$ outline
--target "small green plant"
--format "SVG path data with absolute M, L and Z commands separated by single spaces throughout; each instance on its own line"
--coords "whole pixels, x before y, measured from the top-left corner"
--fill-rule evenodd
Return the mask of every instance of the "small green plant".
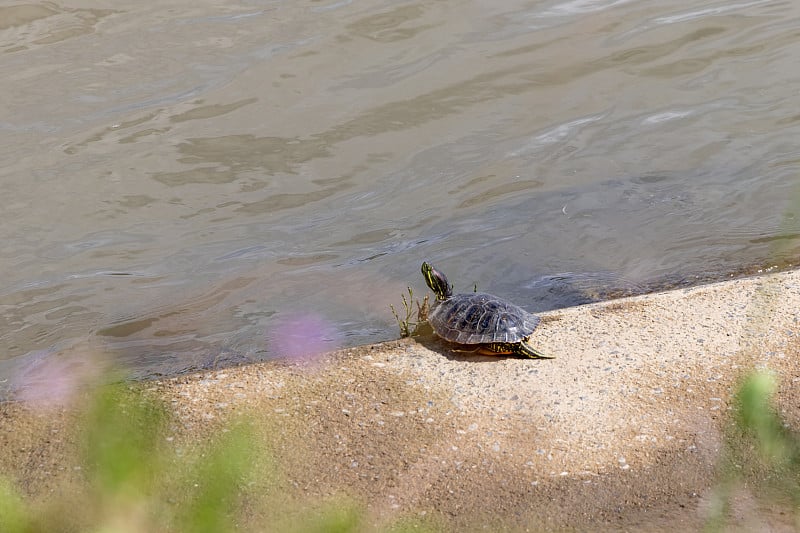
M 402 319 L 394 306 L 390 303 L 390 308 L 398 324 L 400 330 L 400 334 L 403 338 L 419 334 L 421 325 L 427 322 L 429 307 L 429 299 L 427 294 L 420 303 L 419 299 L 414 300 L 413 291 L 411 287 L 407 287 L 408 295 L 408 299 L 404 293 L 402 299 L 404 310 L 404 316 Z M 415 303 L 416 305 L 416 321 L 412 321 Z

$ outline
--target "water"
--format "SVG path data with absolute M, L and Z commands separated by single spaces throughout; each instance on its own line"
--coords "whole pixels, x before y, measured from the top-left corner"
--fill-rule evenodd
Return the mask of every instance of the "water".
M 270 358 L 298 348 L 325 349 L 395 338 L 399 334 L 389 309 L 410 284 L 423 295 L 420 262 L 430 259 L 462 290 L 478 289 L 507 296 L 530 310 L 542 310 L 639 290 L 663 278 L 735 271 L 743 265 L 794 260 L 799 251 L 800 85 L 800 8 L 794 1 L 677 1 L 593 0 L 478 2 L 229 1 L 93 2 L 83 9 L 60 1 L 0 7 L 0 182 L 3 191 L 0 260 L 0 382 L 47 359 L 88 346 L 130 366 L 136 376 L 162 375 L 244 360 Z

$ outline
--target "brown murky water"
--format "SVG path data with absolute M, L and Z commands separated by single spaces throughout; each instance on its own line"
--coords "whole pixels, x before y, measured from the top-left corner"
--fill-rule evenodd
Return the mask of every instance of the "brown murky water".
M 696 1 L 570 0 L 489 2 L 216 1 L 126 2 L 57 2 L 0 6 L 0 182 L 3 191 L 0 260 L 0 381 L 87 340 L 133 367 L 138 376 L 178 372 L 211 364 L 382 340 L 398 336 L 390 310 L 410 282 L 421 294 L 420 262 L 427 257 L 449 273 L 458 290 L 473 287 L 507 296 L 531 310 L 567 305 L 619 290 L 633 290 L 664 277 L 735 270 L 742 264 L 780 262 L 798 256 L 800 229 L 797 177 L 800 166 L 800 5 L 791 1 Z

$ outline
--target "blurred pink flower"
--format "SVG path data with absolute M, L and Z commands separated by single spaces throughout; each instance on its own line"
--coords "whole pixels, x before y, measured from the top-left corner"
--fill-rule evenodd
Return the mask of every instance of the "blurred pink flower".
M 14 398 L 37 407 L 57 407 L 67 405 L 77 393 L 99 377 L 101 364 L 98 357 L 92 352 L 79 354 L 75 353 L 60 353 L 49 350 L 40 350 L 26 355 L 22 365 L 11 373 L 11 389 L 14 393 Z
M 278 356 L 296 359 L 314 360 L 323 352 L 336 349 L 338 343 L 337 332 L 330 322 L 318 315 L 311 313 L 296 313 L 279 320 L 273 329 L 271 337 L 274 344 L 273 348 Z

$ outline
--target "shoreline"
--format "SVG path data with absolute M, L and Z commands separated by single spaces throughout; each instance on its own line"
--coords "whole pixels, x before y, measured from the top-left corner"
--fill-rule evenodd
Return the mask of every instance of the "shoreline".
M 251 412 L 275 429 L 269 443 L 283 472 L 284 490 L 300 499 L 324 499 L 342 493 L 362 503 L 376 524 L 395 516 L 433 516 L 448 530 L 489 526 L 540 529 L 664 529 L 701 527 L 708 511 L 731 395 L 739 379 L 751 368 L 770 369 L 780 381 L 776 401 L 788 423 L 800 422 L 800 331 L 800 271 L 794 270 L 591 304 L 544 313 L 531 343 L 557 359 L 541 361 L 458 354 L 436 338 L 406 339 L 342 350 L 312 360 L 274 361 L 174 377 L 141 384 L 167 401 L 187 438 L 212 432 L 220 421 Z M 69 410 L 32 411 L 20 403 L 0 404 L 0 471 L 23 482 L 22 492 L 39 496 L 56 487 L 68 470 L 63 463 L 71 415 Z M 734 525 L 743 529 L 766 520 L 782 522 L 759 505 L 753 493 L 741 492 L 734 503 Z M 44 429 L 65 439 L 39 440 Z

